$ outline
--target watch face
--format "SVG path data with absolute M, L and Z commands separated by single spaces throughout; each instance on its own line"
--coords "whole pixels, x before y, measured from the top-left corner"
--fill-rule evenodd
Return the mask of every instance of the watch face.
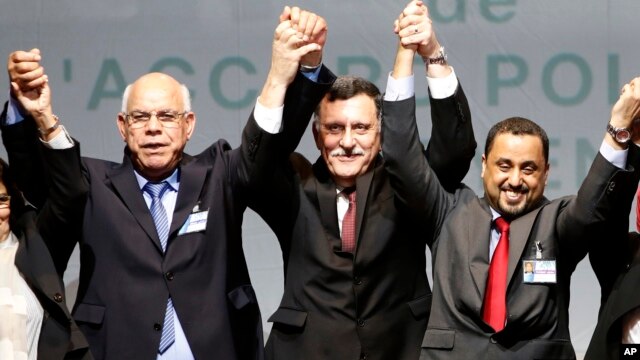
M 631 134 L 629 130 L 625 129 L 620 129 L 616 132 L 615 137 L 616 141 L 620 142 L 621 143 L 625 143 L 629 141 L 631 137 Z

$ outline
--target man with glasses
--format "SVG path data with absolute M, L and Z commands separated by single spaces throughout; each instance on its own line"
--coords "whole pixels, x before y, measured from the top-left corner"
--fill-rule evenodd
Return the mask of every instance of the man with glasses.
M 327 25 L 322 18 L 299 9 L 285 7 L 274 35 L 272 65 L 264 88 L 271 88 L 269 99 L 259 98 L 244 130 L 241 147 L 233 150 L 225 140 L 220 140 L 195 157 L 182 152 L 194 131 L 197 115 L 191 110 L 188 89 L 168 75 L 157 73 L 143 75 L 126 89 L 117 125 L 126 146 L 122 163 L 83 158 L 83 167 L 91 191 L 85 208 L 82 237 L 59 245 L 71 251 L 76 241 L 80 241 L 81 259 L 79 291 L 73 314 L 89 341 L 91 350 L 96 358 L 123 359 L 261 359 L 263 348 L 261 321 L 255 294 L 251 285 L 242 249 L 241 230 L 243 211 L 253 203 L 251 194 L 254 167 L 261 161 L 254 153 L 275 138 L 281 123 L 308 118 L 335 77 L 325 68 L 319 69 L 313 82 L 299 72 L 301 66 L 312 67 L 320 63 Z M 36 88 L 46 80 L 38 50 L 27 52 L 15 52 L 9 57 L 8 68 L 13 88 Z M 38 141 L 32 120 L 18 121 L 19 104 L 12 104 L 6 116 L 5 137 L 29 142 Z M 39 177 L 23 175 L 26 189 L 34 189 Z M 59 126 L 53 121 L 39 131 L 46 134 Z M 7 149 L 9 153 L 18 154 L 23 148 L 18 144 Z M 50 142 L 67 141 L 66 133 Z M 37 194 L 31 197 L 31 201 L 38 201 Z

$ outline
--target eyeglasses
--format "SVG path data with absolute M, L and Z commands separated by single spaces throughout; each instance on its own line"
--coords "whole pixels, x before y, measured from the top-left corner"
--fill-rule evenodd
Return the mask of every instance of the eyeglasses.
M 0 194 L 0 208 L 5 208 L 9 207 L 11 196 L 7 194 Z
M 168 128 L 175 128 L 179 127 L 179 123 L 182 116 L 186 114 L 186 112 L 168 111 L 156 111 L 148 112 L 136 111 L 132 112 L 124 115 L 127 119 L 129 123 L 130 127 L 135 129 L 142 128 L 146 125 L 153 116 L 161 123 L 163 127 Z

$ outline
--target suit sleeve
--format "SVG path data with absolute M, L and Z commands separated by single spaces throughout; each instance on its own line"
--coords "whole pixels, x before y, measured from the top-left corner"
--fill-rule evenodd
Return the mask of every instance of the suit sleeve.
M 82 219 L 88 186 L 82 173 L 79 146 L 77 141 L 73 148 L 60 150 L 49 149 L 40 142 L 35 124 L 29 117 L 15 124 L 2 127 L 2 137 L 8 156 L 10 165 L 18 187 L 30 203 L 38 208 L 37 228 L 45 241 L 54 261 L 58 273 L 62 275 L 73 250 L 81 235 Z M 0 120 L 3 125 L 7 107 Z
M 256 122 L 252 112 L 242 134 L 241 155 L 242 163 L 240 176 L 248 183 L 250 188 L 261 190 L 272 176 L 276 167 L 288 162 L 288 158 L 298 145 L 306 129 L 316 107 L 335 79 L 335 77 L 327 68 L 323 67 L 319 75 L 318 82 L 314 82 L 299 73 L 287 90 L 285 97 L 281 133 L 271 134 L 261 129 Z
M 561 212 L 556 223 L 556 227 L 565 255 L 564 261 L 571 261 L 575 265 L 585 256 L 587 251 L 591 252 L 596 263 L 594 269 L 602 269 L 602 260 L 598 258 L 620 247 L 620 243 L 611 244 L 611 241 L 626 242 L 628 229 L 628 217 L 640 174 L 640 159 L 638 147 L 632 145 L 629 149 L 626 169 L 619 169 L 609 162 L 598 152 L 587 175 L 574 199 L 568 202 Z M 608 284 L 612 275 L 599 271 L 599 279 Z M 624 256 L 616 260 L 624 263 Z M 603 252 L 599 255 L 594 254 L 599 251 Z
M 285 97 L 281 133 L 271 134 L 261 129 L 256 122 L 252 113 L 242 134 L 242 164 L 241 168 L 243 172 L 239 175 L 247 181 L 249 188 L 255 191 L 261 191 L 274 185 L 279 184 L 282 179 L 278 179 L 274 182 L 277 177 L 282 175 L 282 169 L 287 166 L 289 157 L 298 145 L 309 124 L 313 112 L 335 80 L 335 76 L 327 68 L 323 67 L 316 82 L 310 80 L 303 75 L 299 73 L 288 88 Z
M 624 177 L 621 184 L 618 180 L 618 185 L 623 185 L 624 189 L 617 198 L 612 199 L 613 203 L 609 207 L 606 220 L 594 228 L 587 237 L 589 248 L 589 260 L 600 285 L 601 289 L 601 311 L 608 298 L 619 275 L 626 271 L 626 265 L 633 261 L 635 256 L 640 253 L 640 236 L 636 233 L 628 233 L 629 225 L 629 214 L 632 205 L 633 195 L 636 189 L 639 176 L 638 159 L 640 153 L 635 146 L 631 146 L 628 156 L 628 164 L 633 166 L 632 173 L 623 173 Z
M 8 126 L 4 125 L 1 127 L 3 143 L 7 152 L 8 161 L 11 166 L 17 186 L 23 193 L 28 202 L 40 210 L 43 205 L 47 196 L 49 182 L 42 156 L 40 152 L 41 148 L 36 126 L 33 120 L 27 117 L 20 122 Z M 5 124 L 7 105 L 5 102 L 4 110 L 0 116 L 0 124 Z
M 286 226 L 277 223 L 282 217 L 275 213 L 274 208 L 276 204 L 285 202 L 291 197 L 293 182 L 289 159 L 304 134 L 315 109 L 336 78 L 327 68 L 323 67 L 316 82 L 310 80 L 301 74 L 297 75 L 294 81 L 287 90 L 285 97 L 281 133 L 271 134 L 261 129 L 257 124 L 252 114 L 243 132 L 241 150 L 241 163 L 239 175 L 247 186 L 249 192 L 248 203 L 275 231 Z
M 88 191 L 88 186 L 82 173 L 79 145 L 77 141 L 71 149 L 51 149 L 40 144 L 46 172 L 50 181 L 48 196 L 41 210 L 38 215 L 37 226 L 42 237 L 46 242 L 59 274 L 63 274 L 74 247 L 81 237 L 83 213 Z
M 382 146 L 385 168 L 389 175 L 391 184 L 400 203 L 408 208 L 410 213 L 429 228 L 437 233 L 444 220 L 445 215 L 453 205 L 454 195 L 446 191 L 440 184 L 424 155 L 416 124 L 415 109 L 415 97 L 399 101 L 384 101 L 383 106 L 383 137 Z M 429 245 L 433 243 L 428 239 Z
M 476 145 L 471 119 L 471 115 L 467 99 L 461 86 L 459 84 L 453 96 L 443 99 L 434 99 L 430 97 L 432 126 L 431 137 L 425 153 L 429 164 L 437 176 L 441 184 L 447 191 L 452 192 L 458 187 L 466 175 L 475 154 Z

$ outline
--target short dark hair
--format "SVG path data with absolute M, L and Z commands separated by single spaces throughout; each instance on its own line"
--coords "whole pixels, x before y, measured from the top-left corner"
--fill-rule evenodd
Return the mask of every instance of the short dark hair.
M 381 121 L 381 116 L 382 96 L 380 91 L 377 86 L 368 80 L 360 77 L 352 76 L 339 76 L 335 81 L 325 96 L 328 102 L 333 102 L 337 100 L 347 100 L 360 94 L 364 94 L 372 98 L 375 103 L 376 109 L 376 116 L 379 122 Z M 316 108 L 314 113 L 316 121 L 319 121 L 321 104 L 321 102 Z
M 520 117 L 512 117 L 501 121 L 492 126 L 487 136 L 484 153 L 487 157 L 491 149 L 496 136 L 501 134 L 508 133 L 514 135 L 530 135 L 538 137 L 541 141 L 543 146 L 543 151 L 545 162 L 548 163 L 549 149 L 549 141 L 546 132 L 538 125 L 534 122 L 528 119 Z
M 22 195 L 15 182 L 8 164 L 6 161 L 0 158 L 0 180 L 4 185 L 7 190 L 7 194 L 11 196 L 10 205 L 10 216 L 9 223 L 12 231 L 16 231 L 17 225 L 17 220 L 24 210 L 25 204 Z

